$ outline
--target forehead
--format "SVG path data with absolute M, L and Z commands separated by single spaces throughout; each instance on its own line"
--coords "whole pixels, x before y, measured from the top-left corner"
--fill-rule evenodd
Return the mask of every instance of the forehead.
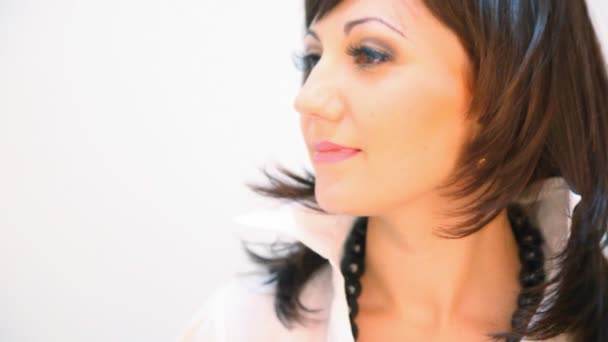
M 316 27 L 322 27 L 329 24 L 344 22 L 366 16 L 373 16 L 380 17 L 397 25 L 403 26 L 409 21 L 413 21 L 420 10 L 418 6 L 422 6 L 421 0 L 348 0 L 341 1 L 332 9 L 319 20 L 317 16 L 321 13 L 316 14 L 315 18 L 311 24 L 311 28 Z
M 433 18 L 424 5 L 421 0 L 349 0 L 345 1 L 341 1 L 333 8 L 319 19 L 320 12 L 315 14 L 315 18 L 308 29 L 318 33 L 324 31 L 328 34 L 332 32 L 338 33 L 343 31 L 346 33 L 347 26 L 346 23 L 352 22 L 371 17 L 377 18 L 400 31 L 405 33 L 412 44 L 413 39 L 417 32 L 423 33 L 433 31 L 425 25 L 432 25 Z M 427 17 L 431 17 L 429 22 Z

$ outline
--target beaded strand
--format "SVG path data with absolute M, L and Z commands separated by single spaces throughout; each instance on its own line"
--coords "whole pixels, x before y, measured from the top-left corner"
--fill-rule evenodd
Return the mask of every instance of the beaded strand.
M 525 315 L 522 309 L 530 307 L 536 307 L 542 299 L 542 295 L 529 289 L 545 281 L 544 258 L 542 247 L 544 241 L 541 231 L 528 220 L 523 209 L 516 205 L 508 206 L 508 215 L 519 249 L 519 256 L 522 266 L 519 277 L 522 288 L 518 297 L 518 307 L 512 316 L 511 324 L 513 328 L 523 328 L 529 321 L 531 317 Z M 355 319 L 359 309 L 357 300 L 362 291 L 360 279 L 366 269 L 364 262 L 368 217 L 358 217 L 344 243 L 344 251 L 340 267 L 345 280 L 345 290 L 348 307 L 352 333 L 356 341 L 359 334 Z M 520 339 L 508 339 L 507 342 L 519 342 Z

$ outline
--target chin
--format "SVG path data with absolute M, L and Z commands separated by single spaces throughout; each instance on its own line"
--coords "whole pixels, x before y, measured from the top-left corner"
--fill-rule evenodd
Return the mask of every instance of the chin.
M 318 186 L 315 192 L 316 200 L 320 208 L 327 212 L 332 214 L 349 215 L 356 215 L 358 206 L 358 203 L 353 203 L 353 198 L 356 198 L 353 192 L 344 191 L 340 191 L 336 188 L 331 190 L 325 189 L 321 190 Z
M 345 203 L 345 198 L 348 197 L 336 193 L 328 194 L 327 191 L 318 190 L 318 186 L 315 192 L 315 197 L 318 204 L 320 208 L 329 213 L 334 214 L 342 214 L 345 210 L 348 211 L 348 203 Z

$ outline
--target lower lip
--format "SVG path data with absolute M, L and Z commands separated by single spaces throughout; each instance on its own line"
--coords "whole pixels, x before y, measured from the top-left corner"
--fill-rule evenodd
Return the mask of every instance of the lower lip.
M 361 150 L 355 150 L 345 149 L 343 150 L 337 150 L 321 152 L 317 151 L 314 152 L 313 161 L 319 163 L 330 163 L 342 161 L 350 158 L 358 154 Z

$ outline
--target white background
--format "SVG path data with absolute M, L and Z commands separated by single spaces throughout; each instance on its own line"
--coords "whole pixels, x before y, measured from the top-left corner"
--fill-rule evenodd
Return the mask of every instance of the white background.
M 299 75 L 292 63 L 291 54 L 301 48 L 302 1 L 117 0 L 0 0 L 0 342 L 46 341 L 144 341 L 148 342 L 173 341 L 208 294 L 238 270 L 249 267 L 233 232 L 233 216 L 271 203 L 248 192 L 243 182 L 261 180 L 258 168 L 278 162 L 295 169 L 309 166 L 292 103 L 299 87 Z M 593 14 L 608 23 L 608 2 L 592 0 Z M 605 43 L 608 39 L 608 26 L 604 23 L 596 28 Z

